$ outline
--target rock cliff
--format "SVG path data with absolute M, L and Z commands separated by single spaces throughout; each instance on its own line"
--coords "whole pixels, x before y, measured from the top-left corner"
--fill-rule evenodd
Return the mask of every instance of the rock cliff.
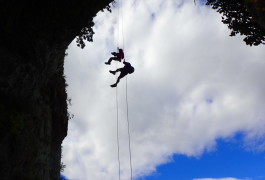
M 67 133 L 68 122 L 66 85 L 64 77 L 64 58 L 66 49 L 69 44 L 76 36 L 85 34 L 84 29 L 91 29 L 92 19 L 98 11 L 105 9 L 112 0 L 70 0 L 66 1 L 60 0 L 26 0 L 22 1 L 16 0 L 0 1 L 0 102 L 0 157 L 1 161 L 0 170 L 0 180 L 7 180 L 11 179 L 22 180 L 50 180 L 59 179 L 61 164 L 61 144 Z M 84 34 L 79 35 L 82 29 Z

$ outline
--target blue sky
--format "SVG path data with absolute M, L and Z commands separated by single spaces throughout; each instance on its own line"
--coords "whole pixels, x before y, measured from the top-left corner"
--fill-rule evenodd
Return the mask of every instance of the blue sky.
M 66 176 L 62 175 L 61 174 L 61 179 L 64 180 L 68 180 Z
M 84 50 L 77 47 L 75 41 L 69 46 L 65 63 L 65 74 L 68 85 L 67 91 L 73 105 L 69 107 L 69 113 L 75 116 L 69 122 L 68 134 L 63 143 L 63 156 L 62 161 L 66 166 L 63 173 L 71 180 L 118 180 L 116 125 L 116 89 L 110 88 L 117 78 L 108 72 L 124 65 L 120 63 L 108 65 L 104 64 L 118 46 L 123 47 L 126 58 L 135 68 L 135 72 L 127 77 L 133 175 L 134 179 L 185 180 L 251 180 L 263 176 L 265 143 L 265 86 L 264 82 L 265 72 L 265 46 L 252 47 L 246 46 L 241 36 L 229 37 L 230 32 L 226 25 L 221 23 L 221 16 L 209 7 L 203 6 L 187 0 L 123 0 L 122 17 L 118 15 L 118 9 L 114 8 L 112 13 L 107 12 L 99 12 L 95 18 L 94 37 L 93 43 L 88 43 Z M 120 151 L 121 171 L 121 180 L 130 180 L 129 156 L 126 117 L 126 80 L 122 79 L 118 86 Z
M 216 178 L 231 177 L 235 177 L 239 179 L 260 180 L 265 179 L 265 175 L 264 171 L 265 167 L 265 152 L 258 152 L 248 151 L 244 150 L 243 145 L 242 137 L 239 135 L 231 141 L 218 140 L 217 148 L 216 151 L 205 153 L 199 157 L 189 157 L 182 155 L 173 155 L 174 162 L 165 165 L 159 166 L 155 175 L 142 179 L 149 180 L 175 180 L 179 179 L 184 180 L 190 180 L 196 178 L 214 177 Z

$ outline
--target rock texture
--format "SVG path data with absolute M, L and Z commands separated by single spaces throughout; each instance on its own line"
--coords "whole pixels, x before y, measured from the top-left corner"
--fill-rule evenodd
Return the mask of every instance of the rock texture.
M 68 120 L 67 105 L 67 95 L 65 91 L 64 66 L 64 61 L 65 51 L 70 42 L 79 34 L 82 28 L 89 27 L 93 18 L 97 12 L 105 8 L 112 0 L 45 0 L 26 0 L 22 1 L 16 0 L 0 1 L 0 115 L 0 180 L 50 180 L 59 179 L 61 164 L 61 144 L 67 133 Z

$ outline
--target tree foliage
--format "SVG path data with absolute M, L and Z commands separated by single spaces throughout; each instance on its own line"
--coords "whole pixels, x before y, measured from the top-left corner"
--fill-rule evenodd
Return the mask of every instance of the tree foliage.
M 261 44 L 265 44 L 265 29 L 257 23 L 255 19 L 252 15 L 248 10 L 244 2 L 244 0 L 207 0 L 206 5 L 210 5 L 214 9 L 221 14 L 222 14 L 222 23 L 227 24 L 229 29 L 231 29 L 231 33 L 230 36 L 235 36 L 236 34 L 245 35 L 244 42 L 245 40 L 246 44 L 251 46 L 254 45 L 256 46 Z
M 94 26 L 94 22 L 91 20 L 90 20 L 87 25 L 88 26 L 83 27 L 80 32 L 76 39 L 77 46 L 83 49 L 85 46 L 85 41 L 93 42 L 93 38 L 94 32 L 92 27 Z M 110 12 L 111 12 L 111 8 L 109 4 L 108 6 L 105 7 L 106 10 Z M 104 9 L 100 10 L 103 11 L 104 11 Z
M 85 40 L 88 41 L 92 42 L 93 40 L 93 36 L 94 32 L 92 28 L 94 26 L 94 22 L 92 21 L 90 21 L 87 26 L 82 28 L 80 33 L 77 37 L 76 39 L 77 45 L 77 46 L 82 48 L 82 50 L 85 46 L 85 42 L 84 42 Z

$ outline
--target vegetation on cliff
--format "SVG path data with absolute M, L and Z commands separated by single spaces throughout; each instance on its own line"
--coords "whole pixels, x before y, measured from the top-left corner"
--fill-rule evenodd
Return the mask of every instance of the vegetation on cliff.
M 234 36 L 237 34 L 243 35 L 245 36 L 244 41 L 245 41 L 247 45 L 254 45 L 265 44 L 265 27 L 262 27 L 262 26 L 257 20 L 258 17 L 252 12 L 250 10 L 247 5 L 247 3 L 243 0 L 207 0 L 207 5 L 211 5 L 213 9 L 214 9 L 218 10 L 216 11 L 222 14 L 222 23 L 227 24 L 229 29 L 231 29 L 231 33 L 230 36 Z M 263 12 L 263 13 L 264 14 L 259 16 L 263 16 L 263 21 L 265 18 L 264 9 L 265 7 L 262 8 L 260 4 L 260 8 L 255 10 Z M 246 2 L 251 3 L 251 1 L 249 0 Z M 253 3 L 255 3 L 254 0 Z

